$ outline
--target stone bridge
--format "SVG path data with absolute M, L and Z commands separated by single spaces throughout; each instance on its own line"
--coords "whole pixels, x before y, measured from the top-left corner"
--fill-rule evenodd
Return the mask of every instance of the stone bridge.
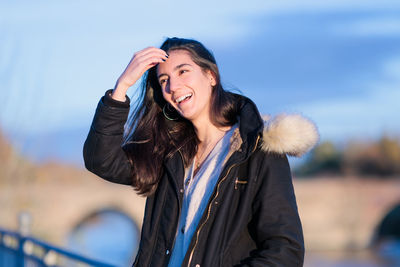
M 105 208 L 115 208 L 128 214 L 141 227 L 145 199 L 136 195 L 130 187 L 107 182 L 84 170 L 79 170 L 50 164 L 25 180 L 14 181 L 9 183 L 0 183 L 0 204 L 2 208 L 0 215 L 0 226 L 10 229 L 17 229 L 17 215 L 19 211 L 27 211 L 33 216 L 32 235 L 58 245 L 63 246 L 68 235 L 76 225 L 80 223 L 87 215 Z M 334 250 L 365 249 L 369 244 L 376 226 L 395 204 L 400 203 L 400 179 L 381 180 L 375 179 L 362 180 L 355 177 L 323 177 L 307 179 L 294 179 L 295 188 L 299 209 L 303 224 L 307 250 Z
M 303 225 L 306 245 L 309 250 L 317 251 L 329 250 L 334 251 L 341 250 L 345 251 L 362 250 L 366 248 L 370 245 L 377 227 L 388 212 L 400 203 L 400 179 L 396 178 L 384 180 L 380 179 L 361 179 L 354 177 L 323 177 L 321 178 L 313 178 L 305 180 L 295 180 L 295 189 L 297 196 L 299 210 Z

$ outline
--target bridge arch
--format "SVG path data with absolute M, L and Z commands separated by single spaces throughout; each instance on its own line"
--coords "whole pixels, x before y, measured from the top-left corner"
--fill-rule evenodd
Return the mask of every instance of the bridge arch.
M 140 230 L 137 224 L 130 216 L 120 209 L 113 207 L 109 207 L 98 210 L 95 210 L 84 216 L 72 229 L 68 235 L 67 240 L 67 247 L 73 251 L 84 254 L 89 257 L 95 258 L 101 260 L 120 266 L 128 266 L 132 263 L 138 248 L 140 234 Z

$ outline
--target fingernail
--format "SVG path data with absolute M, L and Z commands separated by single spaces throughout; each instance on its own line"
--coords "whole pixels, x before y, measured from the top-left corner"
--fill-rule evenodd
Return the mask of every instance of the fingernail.
M 167 59 L 169 56 L 169 54 L 167 52 L 166 55 Z
M 164 62 L 167 60 L 163 59 L 161 60 Z

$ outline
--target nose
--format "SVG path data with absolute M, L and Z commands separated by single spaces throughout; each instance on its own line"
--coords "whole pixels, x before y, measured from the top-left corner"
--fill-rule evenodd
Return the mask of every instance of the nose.
M 170 88 L 168 88 L 171 93 L 175 92 L 181 88 L 182 86 L 180 79 L 176 77 L 170 77 L 168 83 L 168 87 Z

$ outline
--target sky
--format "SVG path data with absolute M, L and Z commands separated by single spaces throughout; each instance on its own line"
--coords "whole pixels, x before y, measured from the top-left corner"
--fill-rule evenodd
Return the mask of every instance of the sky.
M 197 39 L 213 51 L 218 63 L 225 88 L 240 92 L 254 100 L 262 114 L 300 113 L 317 123 L 322 140 L 341 142 L 354 138 L 377 138 L 383 134 L 400 135 L 400 126 L 398 122 L 400 93 L 400 1 L 311 0 L 273 1 L 125 1 L 13 1 L 1 0 L 0 5 L 0 81 L 1 85 L 0 112 L 0 127 L 7 137 L 20 151 L 37 160 L 60 160 L 82 165 L 81 151 L 98 101 L 107 89 L 111 88 L 135 52 L 149 46 L 159 46 L 165 38 L 174 36 Z M 138 87 L 133 85 L 128 94 L 132 95 Z

